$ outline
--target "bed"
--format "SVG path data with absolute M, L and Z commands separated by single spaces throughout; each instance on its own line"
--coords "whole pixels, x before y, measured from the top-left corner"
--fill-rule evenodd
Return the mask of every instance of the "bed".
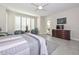
M 27 33 L 19 35 L 14 35 L 2 37 L 0 37 L 0 55 L 47 55 L 48 54 L 46 44 L 46 40 L 43 38 L 37 35 L 35 35 L 30 33 Z

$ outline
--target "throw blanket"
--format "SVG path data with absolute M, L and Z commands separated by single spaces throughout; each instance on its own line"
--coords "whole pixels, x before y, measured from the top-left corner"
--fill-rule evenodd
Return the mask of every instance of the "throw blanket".
M 29 34 L 18 35 L 8 36 L 7 38 L 7 36 L 3 38 L 1 36 L 0 41 L 0 54 L 3 55 L 47 55 L 47 53 L 48 55 L 47 50 L 45 42 L 45 41 L 46 40 L 41 37 L 37 36 L 33 34 L 27 33 Z
M 48 54 L 46 44 L 46 40 L 42 37 L 32 34 L 28 33 L 28 35 L 36 39 L 37 41 L 38 39 L 39 47 L 39 54 L 42 55 L 47 55 Z

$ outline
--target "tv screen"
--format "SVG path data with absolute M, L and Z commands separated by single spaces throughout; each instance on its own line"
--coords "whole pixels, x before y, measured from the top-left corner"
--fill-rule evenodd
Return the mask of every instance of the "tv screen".
M 66 17 L 62 18 L 58 18 L 57 20 L 57 24 L 66 24 Z

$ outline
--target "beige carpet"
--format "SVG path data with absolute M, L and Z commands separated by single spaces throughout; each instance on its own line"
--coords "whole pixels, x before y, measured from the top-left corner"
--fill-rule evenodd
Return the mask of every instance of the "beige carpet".
M 52 37 L 48 35 L 41 35 L 47 40 L 47 44 L 48 54 L 51 55 L 79 55 L 79 41 L 70 40 L 69 42 L 69 40 L 65 40 L 53 37 Z

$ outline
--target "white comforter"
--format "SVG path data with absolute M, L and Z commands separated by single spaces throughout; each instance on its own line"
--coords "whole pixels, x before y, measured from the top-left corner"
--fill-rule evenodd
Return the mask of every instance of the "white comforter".
M 30 34 L 16 35 L 2 38 L 0 38 L 0 54 L 3 55 L 40 55 L 38 54 L 43 55 L 47 55 L 47 53 L 48 55 L 45 41 L 46 40 L 42 38 L 42 37 L 34 35 L 29 33 Z

